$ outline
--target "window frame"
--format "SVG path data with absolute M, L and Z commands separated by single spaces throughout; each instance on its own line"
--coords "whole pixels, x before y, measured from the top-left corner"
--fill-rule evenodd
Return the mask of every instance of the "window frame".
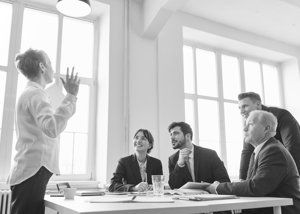
M 54 81 L 62 90 L 62 85 L 60 77 L 65 78 L 65 71 L 60 70 L 61 49 L 62 41 L 63 18 L 64 16 L 54 9 L 40 3 L 36 3 L 28 2 L 24 0 L 20 1 L 0 0 L 1 2 L 11 4 L 12 6 L 12 15 L 8 61 L 7 66 L 0 66 L 0 70 L 7 73 L 3 113 L 2 132 L 0 142 L 0 183 L 6 181 L 10 171 L 12 162 L 12 152 L 14 125 L 14 111 L 16 103 L 16 98 L 18 78 L 18 73 L 15 67 L 14 60 L 15 56 L 19 51 L 21 46 L 21 42 L 23 19 L 24 10 L 27 8 L 53 14 L 58 15 L 58 33 L 56 57 L 56 64 L 54 77 Z M 99 55 L 99 40 L 97 33 L 99 30 L 98 17 L 89 17 L 87 18 L 75 18 L 79 20 L 91 22 L 93 25 L 94 31 L 93 36 L 94 40 L 93 61 L 92 67 L 93 77 L 89 78 L 84 77 L 80 77 L 81 81 L 81 85 L 86 85 L 90 86 L 90 100 L 89 111 L 87 160 L 86 165 L 86 173 L 79 175 L 74 174 L 70 175 L 52 176 L 51 181 L 59 181 L 63 180 L 74 181 L 89 181 L 94 179 L 93 174 L 95 167 L 95 156 L 94 151 L 96 139 L 96 118 L 92 115 L 96 115 L 97 93 L 97 83 L 96 85 L 98 64 L 97 60 Z
M 198 99 L 213 100 L 218 103 L 219 111 L 219 130 L 220 136 L 219 140 L 220 146 L 219 144 L 220 151 L 217 151 L 220 155 L 221 160 L 223 161 L 226 168 L 227 168 L 227 154 L 226 141 L 225 118 L 225 114 L 224 103 L 232 103 L 237 105 L 237 111 L 239 111 L 238 106 L 238 100 L 225 99 L 223 93 L 222 59 L 222 55 L 233 57 L 237 58 L 238 62 L 240 83 L 240 92 L 237 92 L 237 96 L 240 93 L 245 92 L 245 85 L 244 60 L 258 62 L 260 67 L 261 83 L 263 94 L 261 93 L 262 103 L 265 103 L 264 85 L 263 76 L 263 72 L 262 68 L 264 64 L 265 65 L 276 67 L 279 83 L 278 82 L 279 89 L 280 95 L 279 93 L 280 108 L 284 108 L 283 95 L 283 88 L 282 75 L 280 69 L 279 63 L 272 62 L 257 58 L 243 55 L 239 53 L 230 52 L 226 50 L 213 48 L 203 45 L 196 44 L 194 43 L 184 42 L 182 47 L 187 46 L 192 47 L 193 55 L 194 87 L 194 94 L 186 93 L 184 92 L 185 95 L 184 100 L 192 100 L 194 105 L 194 123 L 193 125 L 195 130 L 193 130 L 194 136 L 194 144 L 199 145 L 200 143 L 198 129 L 198 125 L 199 121 L 198 116 Z M 216 64 L 217 81 L 218 93 L 217 97 L 213 97 L 205 96 L 197 94 L 197 70 L 196 53 L 196 49 L 201 49 L 207 51 L 213 52 L 215 54 Z M 238 179 L 238 176 L 231 176 L 230 174 L 231 179 Z M 242 116 L 241 118 L 241 123 L 243 124 Z M 242 144 L 242 138 L 241 141 Z

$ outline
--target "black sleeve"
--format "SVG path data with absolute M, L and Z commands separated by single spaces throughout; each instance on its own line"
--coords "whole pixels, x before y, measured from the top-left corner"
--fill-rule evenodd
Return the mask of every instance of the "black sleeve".
M 247 173 L 249 165 L 251 155 L 254 150 L 254 148 L 251 144 L 247 143 L 246 144 L 244 140 L 243 147 L 243 149 L 241 154 L 240 169 L 239 178 L 245 180 L 247 177 Z
M 126 169 L 125 164 L 124 164 L 122 159 L 120 159 L 118 163 L 118 165 L 116 169 L 115 173 L 113 173 L 113 177 L 111 180 L 111 184 L 109 188 L 109 191 L 112 192 L 129 192 L 129 190 L 132 186 L 136 186 L 133 184 L 127 184 L 127 180 Z
M 282 140 L 282 142 L 285 147 L 290 153 L 294 159 L 295 162 L 299 172 L 300 168 L 300 127 L 298 123 L 295 118 L 291 115 L 291 113 L 285 110 L 281 110 L 277 116 L 278 121 L 277 134 L 276 136 L 280 135 L 278 140 Z
M 189 180 L 187 176 L 190 174 L 188 169 L 186 165 L 183 167 L 179 167 L 176 160 L 176 162 L 173 162 L 170 157 L 168 162 L 169 172 L 169 182 L 168 182 L 171 189 L 175 189 L 179 188 Z

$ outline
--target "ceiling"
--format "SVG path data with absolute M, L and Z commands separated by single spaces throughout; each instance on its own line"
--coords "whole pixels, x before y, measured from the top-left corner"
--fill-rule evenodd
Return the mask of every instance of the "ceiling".
M 275 40 L 295 47 L 300 49 L 300 0 L 188 0 L 179 10 L 179 11 L 203 18 L 208 20 L 247 32 Z M 281 62 L 287 60 L 292 57 L 277 52 L 265 50 L 242 43 L 234 43 L 223 38 L 203 32 L 197 32 L 190 29 L 185 29 L 184 33 L 186 38 L 192 40 L 198 40 L 199 44 L 202 43 L 214 48 L 216 44 L 219 48 L 237 53 L 243 53 L 249 56 L 255 56 L 275 62 Z M 100 0 L 90 0 L 92 7 L 91 17 L 99 17 L 103 12 L 106 7 Z M 43 0 L 43 3 L 54 10 L 57 0 Z M 21 0 L 23 1 L 32 2 L 36 4 L 40 4 L 40 0 Z M 143 0 L 134 0 L 142 4 Z M 177 0 L 168 0 L 172 2 Z
M 189 0 L 179 11 L 203 18 L 239 29 L 279 41 L 291 45 L 296 46 L 300 48 L 300 0 Z
M 288 44 L 299 47 L 300 49 L 300 0 L 189 0 L 179 11 L 197 16 L 219 23 L 269 38 Z M 91 0 L 92 8 L 92 15 L 101 14 L 103 11 L 103 4 L 98 0 Z M 56 0 L 43 0 L 44 4 L 46 3 L 49 7 L 55 8 Z M 23 0 L 26 1 L 38 3 L 41 0 Z M 141 2 L 143 0 L 135 0 Z

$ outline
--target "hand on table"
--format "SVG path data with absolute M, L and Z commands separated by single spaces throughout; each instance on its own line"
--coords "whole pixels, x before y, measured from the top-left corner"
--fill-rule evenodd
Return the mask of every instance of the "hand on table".
M 218 180 L 217 182 L 216 180 L 215 182 L 211 184 L 211 185 L 206 188 L 206 192 L 207 191 L 212 194 L 216 194 L 216 188 L 219 184 Z
M 142 192 L 147 191 L 149 187 L 149 186 L 146 182 L 142 182 L 140 183 L 135 186 L 131 188 L 135 193 L 135 191 Z

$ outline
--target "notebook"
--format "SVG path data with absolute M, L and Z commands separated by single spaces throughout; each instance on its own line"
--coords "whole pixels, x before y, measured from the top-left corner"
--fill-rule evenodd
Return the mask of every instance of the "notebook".
M 76 195 L 79 196 L 99 196 L 107 194 L 103 191 L 97 190 L 84 190 L 82 191 L 76 191 Z
M 134 196 L 127 196 L 125 197 L 99 197 L 88 200 L 85 202 L 96 203 L 122 203 L 127 202 L 140 203 L 173 203 L 174 201 L 172 197 L 152 197 Z
M 200 201 L 215 200 L 230 199 L 234 199 L 239 198 L 235 195 L 225 195 L 209 194 L 205 194 L 201 195 L 177 195 L 173 196 L 173 199 L 189 200 L 196 201 Z

